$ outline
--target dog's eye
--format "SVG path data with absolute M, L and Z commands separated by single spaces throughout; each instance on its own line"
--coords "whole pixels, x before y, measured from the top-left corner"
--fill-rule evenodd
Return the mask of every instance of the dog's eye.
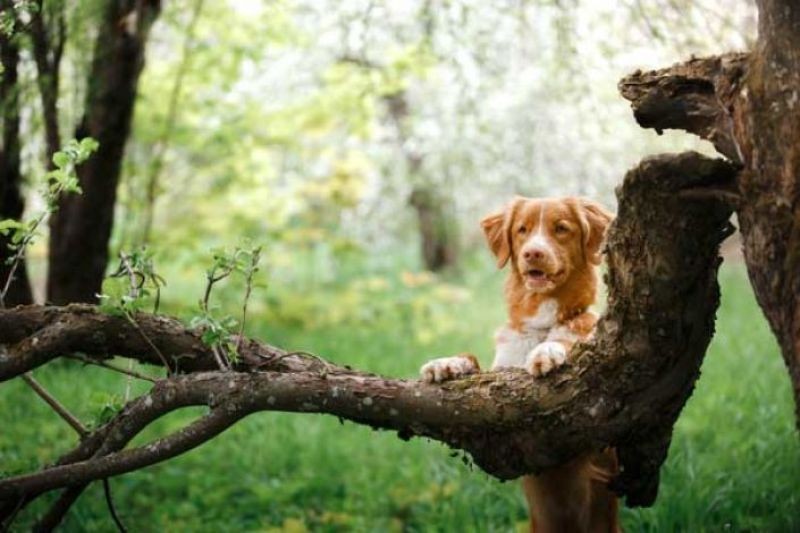
M 565 224 L 563 223 L 557 223 L 555 227 L 555 233 L 557 234 L 564 235 L 570 232 L 570 228 Z
M 520 234 L 524 234 L 527 232 L 527 228 L 524 226 L 520 226 L 518 229 L 518 233 Z

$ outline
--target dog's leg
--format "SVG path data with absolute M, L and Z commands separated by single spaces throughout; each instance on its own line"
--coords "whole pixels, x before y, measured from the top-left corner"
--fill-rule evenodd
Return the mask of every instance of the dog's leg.
M 592 452 L 584 454 L 563 465 L 547 470 L 536 476 L 524 476 L 522 483 L 529 509 L 531 524 L 531 531 L 538 533 L 553 533 L 567 531 L 581 533 L 617 533 L 621 531 L 618 520 L 617 497 L 608 487 L 608 483 L 618 472 L 615 452 L 611 447 L 601 452 Z

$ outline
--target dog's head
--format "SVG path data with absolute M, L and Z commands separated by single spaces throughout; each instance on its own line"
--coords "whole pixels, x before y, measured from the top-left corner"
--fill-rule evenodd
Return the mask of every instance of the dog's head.
M 551 292 L 565 283 L 576 270 L 587 266 L 598 265 L 601 261 L 601 250 L 607 228 L 614 216 L 596 202 L 576 197 L 536 199 L 517 197 L 502 210 L 483 219 L 481 224 L 490 248 L 497 258 L 498 267 L 502 268 L 511 259 L 513 268 L 523 281 L 528 290 L 539 293 Z

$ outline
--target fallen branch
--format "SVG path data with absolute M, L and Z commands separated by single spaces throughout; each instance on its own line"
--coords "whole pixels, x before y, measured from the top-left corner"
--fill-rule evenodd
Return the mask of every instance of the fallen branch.
M 301 354 L 293 354 L 250 340 L 241 343 L 240 362 L 232 371 L 218 371 L 211 350 L 200 342 L 199 335 L 172 319 L 138 314 L 135 321 L 182 373 L 158 380 L 148 393 L 129 402 L 110 422 L 92 432 L 53 466 L 33 473 L 0 480 L 0 500 L 9 508 L 57 488 L 67 488 L 66 500 L 91 481 L 131 471 L 168 459 L 202 444 L 251 413 L 262 411 L 326 413 L 369 426 L 397 431 L 401 438 L 425 436 L 469 452 L 475 464 L 499 479 L 509 479 L 559 464 L 584 451 L 612 445 L 618 448 L 623 470 L 615 485 L 630 505 L 650 505 L 656 497 L 659 470 L 669 445 L 672 428 L 693 387 L 711 335 L 718 298 L 717 274 L 719 242 L 728 234 L 730 207 L 716 198 L 685 198 L 684 192 L 709 184 L 733 181 L 737 170 L 726 162 L 690 153 L 650 158 L 628 174 L 619 192 L 619 215 L 608 237 L 608 308 L 593 342 L 578 345 L 570 355 L 569 365 L 545 378 L 535 379 L 521 371 L 487 373 L 439 385 L 386 378 L 345 368 Z M 91 305 L 62 307 L 24 307 L 0 311 L 0 343 L 10 346 L 0 361 L 0 379 L 9 379 L 59 356 L 78 351 L 95 360 L 120 355 L 158 366 L 159 359 L 125 318 L 104 315 Z M 206 405 L 210 412 L 190 425 L 153 442 L 129 449 L 123 447 L 155 419 L 186 405 Z

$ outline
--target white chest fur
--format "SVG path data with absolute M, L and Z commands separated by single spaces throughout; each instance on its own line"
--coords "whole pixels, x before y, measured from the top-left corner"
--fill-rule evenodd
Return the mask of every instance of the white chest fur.
M 548 299 L 541 303 L 535 315 L 524 319 L 524 325 L 521 332 L 505 326 L 499 329 L 495 336 L 496 347 L 495 352 L 495 358 L 491 368 L 496 369 L 506 367 L 520 367 L 524 369 L 529 353 L 538 345 L 548 339 L 557 322 L 558 304 L 555 299 Z

